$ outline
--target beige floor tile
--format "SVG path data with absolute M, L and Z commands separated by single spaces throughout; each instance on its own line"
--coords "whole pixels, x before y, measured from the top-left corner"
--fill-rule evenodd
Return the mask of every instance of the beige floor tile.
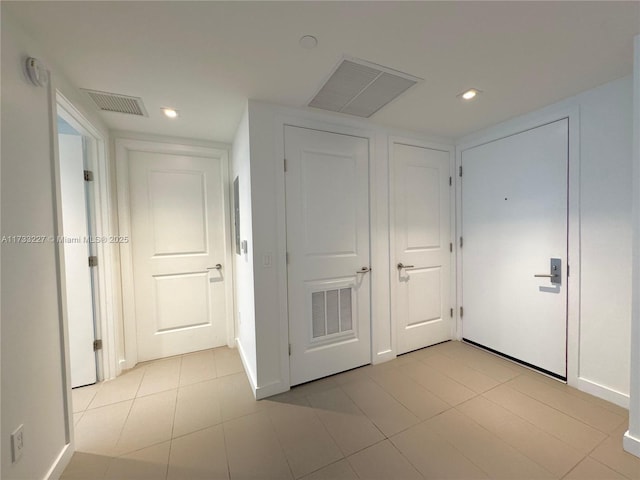
M 332 437 L 346 456 L 379 442 L 385 438 L 380 431 L 362 412 L 345 392 L 338 387 L 324 392 L 318 392 L 307 397 L 310 403 L 314 408 L 318 416 Z
M 304 480 L 357 480 L 358 477 L 351 467 L 347 460 L 344 459 L 327 466 L 307 476 L 303 477 Z
M 169 461 L 168 480 L 195 480 L 199 479 L 214 480 L 229 479 L 229 473 L 223 427 L 218 425 L 178 438 L 173 439 L 171 443 L 171 451 Z
M 456 405 L 476 396 L 476 393 L 470 389 L 441 373 L 435 369 L 419 361 L 418 362 L 408 363 L 398 368 L 402 373 L 409 376 L 432 393 L 450 405 Z
M 130 370 L 124 373 L 115 379 L 103 382 L 100 388 L 87 408 L 91 409 L 135 398 L 137 392 L 144 374 L 144 370 Z
M 626 419 L 601 406 L 551 386 L 529 375 L 522 375 L 507 383 L 508 386 L 542 402 L 599 430 L 608 433 L 614 430 L 623 423 Z
M 266 412 L 260 412 L 223 423 L 226 442 L 229 467 L 232 479 L 278 479 L 284 480 L 293 478 L 284 453 L 272 424 Z
M 599 431 L 547 405 L 517 391 L 505 385 L 502 385 L 484 394 L 485 397 L 537 426 L 537 427 L 568 444 L 583 454 L 588 453 L 607 436 Z
M 101 383 L 95 383 L 97 384 L 72 389 L 72 396 L 73 412 L 76 413 L 86 410 L 93 399 L 102 385 Z
M 226 347 L 221 347 L 213 350 L 215 360 L 217 376 L 220 377 L 238 373 L 243 373 L 244 369 L 237 349 L 233 349 Z
M 146 367 L 137 395 L 139 397 L 177 388 L 179 384 L 182 357 L 173 357 L 155 362 Z
M 347 384 L 341 387 L 345 392 L 363 412 L 386 436 L 390 436 L 399 432 L 419 422 L 418 418 L 399 402 L 390 395 L 381 387 L 372 380 L 368 380 L 359 382 Z
M 502 358 L 494 354 L 489 353 L 481 349 L 462 342 L 452 341 L 450 349 L 440 353 L 462 362 L 471 368 L 480 372 L 488 376 L 501 383 L 509 380 L 525 372 L 527 369 L 515 363 Z
M 129 401 L 122 402 L 86 411 L 75 428 L 75 440 L 77 452 L 93 453 L 108 456 L 113 455 L 114 450 L 133 403 L 130 399 Z
M 272 422 L 274 429 L 287 458 L 291 471 L 296 479 L 315 471 L 344 457 L 341 451 L 311 407 L 282 404 L 268 409 L 268 414 Z
M 179 381 L 179 385 L 182 386 L 200 382 L 216 378 L 217 374 L 213 351 L 211 349 L 182 356 L 182 361 Z
M 389 439 L 426 479 L 486 479 L 490 478 L 484 472 L 426 424 L 421 423 Z
M 535 478 L 540 479 L 548 479 L 557 478 L 557 476 L 548 471 L 493 434 L 478 425 L 470 419 L 459 412 L 452 409 L 432 419 L 426 421 L 425 425 L 432 429 L 451 444 L 472 462 L 486 472 L 490 478 L 510 480 Z
M 626 478 L 602 464 L 588 457 L 587 457 L 568 474 L 562 479 L 567 480 L 615 480 L 619 479 L 623 480 Z
M 109 466 L 105 478 L 107 480 L 160 480 L 166 478 L 167 468 L 170 446 L 170 442 L 166 442 L 161 444 L 146 448 L 140 450 L 114 459 Z
M 365 380 L 369 378 L 368 374 L 372 368 L 372 365 L 366 365 L 361 367 L 337 374 L 330 377 L 337 385 L 343 385 L 348 383 L 352 383 Z
M 373 371 L 370 377 L 410 411 L 420 419 L 424 420 L 440 413 L 451 407 L 448 404 L 409 377 L 404 375 L 397 368 L 378 371 Z
M 240 373 L 218 378 L 218 386 L 222 417 L 223 421 L 232 419 L 264 410 L 269 406 L 269 402 L 264 402 L 256 401 L 251 390 L 247 377 L 244 373 Z
M 625 452 L 622 445 L 623 433 L 620 431 L 627 428 L 620 428 L 616 433 L 610 436 L 593 451 L 590 456 L 614 470 L 622 474 L 630 479 L 640 479 L 640 458 Z
M 215 379 L 207 381 L 185 386 L 178 390 L 174 424 L 172 434 L 174 438 L 221 423 L 222 419 L 221 408 L 219 398 L 219 381 Z
M 115 449 L 117 454 L 121 455 L 145 448 L 171 439 L 176 400 L 177 389 L 137 398 L 134 402 Z
M 400 480 L 423 479 L 420 474 L 399 451 L 395 448 L 391 442 L 387 440 L 378 443 L 347 458 L 352 467 L 360 478 L 371 480 L 384 480 L 395 479 Z
M 73 455 L 71 460 L 59 480 L 96 480 L 103 479 L 113 457 L 76 451 Z
M 291 392 L 293 394 L 306 396 L 315 393 L 326 391 L 334 388 L 338 386 L 338 382 L 336 380 L 336 376 L 331 376 L 314 381 L 292 387 Z
M 477 397 L 457 407 L 464 414 L 534 461 L 559 477 L 569 472 L 584 456 L 573 448 L 506 409 L 482 397 Z
M 477 393 L 482 393 L 500 384 L 500 382 L 468 366 L 459 360 L 440 354 L 434 354 L 423 359 L 422 362 L 434 368 L 441 373 L 449 377 Z

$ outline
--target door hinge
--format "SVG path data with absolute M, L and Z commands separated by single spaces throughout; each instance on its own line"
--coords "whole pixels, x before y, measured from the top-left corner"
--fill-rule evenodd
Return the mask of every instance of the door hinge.
M 94 352 L 102 349 L 103 347 L 102 340 L 100 339 L 96 340 L 94 340 L 93 345 L 93 350 Z
M 567 277 L 569 277 L 570 273 L 570 268 L 568 264 L 567 266 Z
M 282 160 L 284 161 L 283 162 L 284 172 L 287 172 L 287 162 L 286 158 Z
M 89 182 L 94 180 L 93 172 L 89 170 L 84 170 L 84 180 Z
M 450 252 L 453 252 L 453 245 L 454 244 L 450 243 Z
M 461 236 L 459 240 L 459 245 L 461 249 L 463 246 L 463 237 Z
M 449 180 L 449 186 L 452 186 L 452 178 L 450 175 Z
M 461 305 L 460 310 L 460 317 L 463 317 L 463 308 Z
M 463 170 L 462 166 L 459 166 L 459 177 L 462 177 L 463 175 Z
M 453 308 L 450 308 L 450 317 L 453 318 Z
M 290 342 L 288 345 L 288 352 L 289 356 L 291 356 L 291 352 L 292 350 Z
M 98 257 L 96 256 L 90 256 L 89 255 L 88 260 L 89 267 L 94 267 L 98 266 Z

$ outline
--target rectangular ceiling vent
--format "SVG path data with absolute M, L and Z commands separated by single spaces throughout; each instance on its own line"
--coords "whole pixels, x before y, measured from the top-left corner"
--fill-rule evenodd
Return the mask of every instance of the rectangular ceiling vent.
M 148 115 L 141 98 L 106 92 L 82 89 L 93 101 L 100 110 L 104 111 L 120 113 L 147 117 Z
M 353 58 L 345 57 L 338 65 L 328 79 L 308 105 L 312 107 L 368 118 L 384 106 L 396 98 L 408 89 L 423 79 L 366 61 Z

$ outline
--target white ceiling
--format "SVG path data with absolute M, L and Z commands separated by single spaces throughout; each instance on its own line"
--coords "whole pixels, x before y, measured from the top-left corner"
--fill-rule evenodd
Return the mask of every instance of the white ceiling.
M 640 2 L 296 2 L 213 2 L 209 1 L 125 2 L 2 2 L 29 33 L 47 49 L 49 56 L 77 87 L 142 97 L 151 117 L 141 118 L 105 112 L 102 116 L 110 128 L 231 142 L 246 98 L 256 99 L 293 107 L 305 107 L 330 72 L 345 53 L 426 79 L 371 117 L 377 123 L 444 136 L 457 137 L 535 109 L 628 74 L 632 71 L 632 37 L 640 32 Z M 455 96 L 471 86 L 485 91 L 476 101 L 464 104 Z M 317 36 L 319 44 L 313 51 L 301 48 L 297 41 L 305 34 Z M 160 106 L 174 106 L 182 115 L 175 122 L 161 117 Z

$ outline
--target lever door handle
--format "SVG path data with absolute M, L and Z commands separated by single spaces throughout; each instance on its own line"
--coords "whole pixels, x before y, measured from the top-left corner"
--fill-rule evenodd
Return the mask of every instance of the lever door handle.
M 535 274 L 534 277 L 552 278 L 554 278 L 558 277 L 558 274 Z
M 222 265 L 221 264 L 217 264 L 213 267 L 207 267 L 207 270 L 220 270 L 222 269 Z
M 358 274 L 362 274 L 367 273 L 371 271 L 371 268 L 369 267 L 363 266 L 360 270 L 356 272 Z
M 401 262 L 397 264 L 397 269 L 400 270 L 409 268 L 413 268 L 416 266 L 412 265 L 405 265 Z

